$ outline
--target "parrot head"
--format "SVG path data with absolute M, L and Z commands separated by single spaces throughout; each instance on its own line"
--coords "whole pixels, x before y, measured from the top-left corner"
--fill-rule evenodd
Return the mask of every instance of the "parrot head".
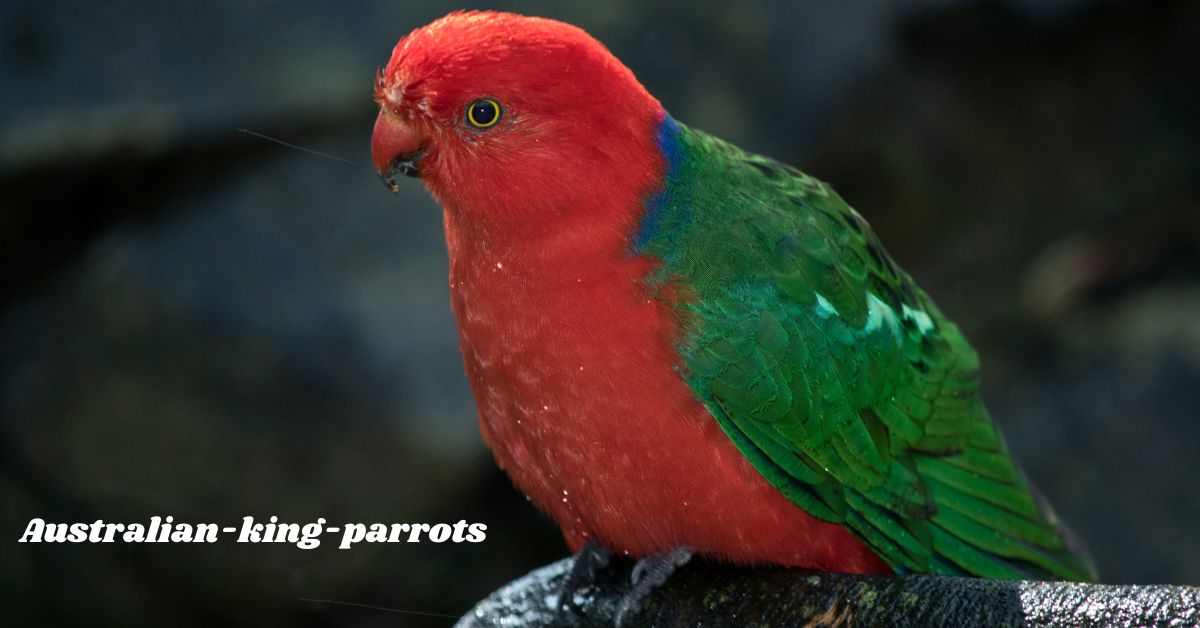
M 605 205 L 588 201 L 619 192 L 611 187 L 650 176 L 656 170 L 655 129 L 665 115 L 660 105 L 604 46 L 577 27 L 547 19 L 492 12 L 455 12 L 412 32 L 398 42 L 385 69 L 378 73 L 374 96 L 380 107 L 371 144 L 373 166 L 394 192 L 397 175 L 419 176 L 448 212 L 478 223 L 539 224 Z

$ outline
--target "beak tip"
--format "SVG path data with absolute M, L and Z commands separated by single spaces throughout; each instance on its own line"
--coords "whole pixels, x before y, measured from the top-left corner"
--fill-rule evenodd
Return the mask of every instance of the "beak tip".
M 399 186 L 394 171 L 390 172 L 385 172 L 378 174 L 381 181 L 390 193 L 395 194 L 399 193 Z

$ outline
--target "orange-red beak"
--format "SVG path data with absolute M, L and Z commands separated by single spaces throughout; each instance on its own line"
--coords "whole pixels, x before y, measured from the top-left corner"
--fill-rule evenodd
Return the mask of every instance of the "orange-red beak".
M 396 191 L 395 175 L 400 174 L 416 177 L 420 176 L 419 161 L 423 153 L 422 139 L 415 129 L 385 109 L 381 109 L 376 120 L 371 142 L 372 160 L 375 170 L 393 192 Z

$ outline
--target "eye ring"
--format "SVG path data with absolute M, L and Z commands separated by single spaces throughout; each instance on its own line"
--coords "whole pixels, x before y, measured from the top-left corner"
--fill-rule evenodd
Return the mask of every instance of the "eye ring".
M 483 129 L 490 128 L 496 125 L 501 118 L 502 113 L 502 109 L 500 105 L 495 99 L 489 98 L 481 98 L 473 101 L 468 105 L 466 113 L 466 120 L 472 126 L 478 129 Z

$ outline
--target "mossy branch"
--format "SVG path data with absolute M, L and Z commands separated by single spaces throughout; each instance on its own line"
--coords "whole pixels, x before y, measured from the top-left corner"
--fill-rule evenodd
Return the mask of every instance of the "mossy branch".
M 623 623 L 629 626 L 1168 626 L 1200 626 L 1200 587 L 1166 585 L 1110 585 L 1064 582 L 1004 581 L 934 576 L 868 577 L 780 568 L 744 568 L 693 559 L 647 597 L 640 609 Z M 594 583 L 578 590 L 571 600 L 559 600 L 559 591 L 574 559 L 566 559 L 534 571 L 491 594 L 458 622 L 460 628 L 491 626 L 521 626 L 612 627 L 620 601 L 629 589 L 631 562 L 620 561 L 599 574 Z

